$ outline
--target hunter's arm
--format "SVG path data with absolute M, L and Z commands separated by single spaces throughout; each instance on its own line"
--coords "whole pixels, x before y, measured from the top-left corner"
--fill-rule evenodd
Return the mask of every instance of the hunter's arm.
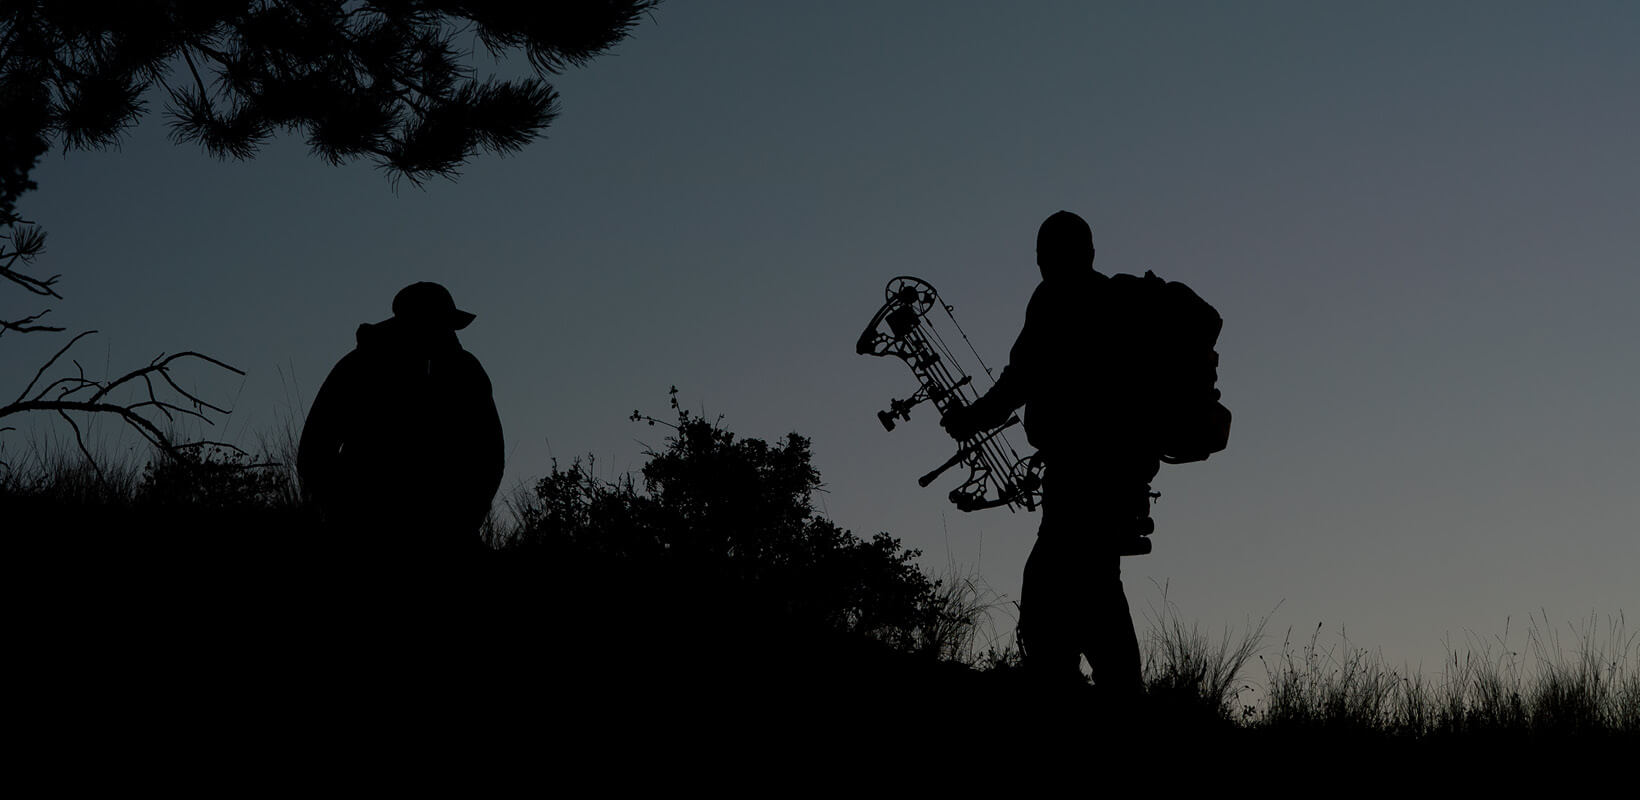
M 1044 293 L 1040 285 L 1028 305 L 1025 322 L 1010 352 L 1010 359 L 995 384 L 969 407 L 942 418 L 942 424 L 955 435 L 985 430 L 999 426 L 1005 422 L 1014 410 L 1025 404 L 1038 377 L 1043 334 L 1042 328 Z
M 346 437 L 346 405 L 349 401 L 349 385 L 352 379 L 353 367 L 351 353 L 338 362 L 322 385 L 309 410 L 299 445 L 297 466 L 304 493 L 323 507 L 334 498 L 340 452 Z

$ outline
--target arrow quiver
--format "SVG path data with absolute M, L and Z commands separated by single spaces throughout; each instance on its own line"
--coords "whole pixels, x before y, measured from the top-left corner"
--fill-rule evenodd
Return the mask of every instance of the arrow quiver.
M 979 396 L 971 376 L 962 370 L 953 352 L 934 325 L 930 313 L 938 307 L 966 343 L 967 337 L 952 315 L 953 307 L 944 303 L 932 285 L 918 278 L 903 275 L 890 280 L 885 289 L 885 302 L 857 340 L 857 354 L 898 358 L 910 368 L 918 383 L 916 391 L 902 399 L 890 399 L 889 407 L 876 415 L 886 430 L 893 431 L 899 421 L 909 421 L 911 409 L 924 402 L 931 402 L 940 416 L 973 403 Z M 942 474 L 958 464 L 967 466 L 969 475 L 948 497 L 963 512 L 1002 506 L 1033 511 L 1041 500 L 1042 464 L 1036 454 L 1020 457 L 1003 432 L 1020 422 L 1014 415 L 1002 424 L 960 440 L 957 452 L 947 461 L 917 480 L 925 488 Z M 969 350 L 989 378 L 991 372 L 969 342 Z

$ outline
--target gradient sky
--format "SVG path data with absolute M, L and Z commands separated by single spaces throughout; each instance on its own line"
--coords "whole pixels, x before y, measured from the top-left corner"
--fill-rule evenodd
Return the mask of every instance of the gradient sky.
M 461 338 L 492 375 L 508 442 L 507 490 L 590 453 L 601 476 L 637 469 L 666 432 L 628 421 L 634 408 L 661 416 L 674 383 L 682 401 L 747 436 L 809 435 L 828 490 L 819 503 L 844 528 L 898 535 L 935 573 L 972 573 L 1012 601 L 1038 518 L 999 510 L 964 515 L 914 480 L 953 450 L 927 410 L 887 435 L 874 412 L 914 388 L 903 365 L 852 353 L 889 277 L 912 273 L 937 285 L 988 362 L 1001 368 L 1035 284 L 1034 232 L 1047 214 L 1069 208 L 1092 223 L 1101 271 L 1157 273 L 1190 284 L 1224 315 L 1220 388 L 1236 417 L 1229 450 L 1204 463 L 1162 469 L 1154 555 L 1124 560 L 1129 596 L 1142 628 L 1167 589 L 1183 616 L 1213 630 L 1270 615 L 1274 644 L 1289 626 L 1301 642 L 1316 625 L 1398 662 L 1438 670 L 1444 640 L 1521 643 L 1527 615 L 1542 614 L 1566 636 L 1575 621 L 1640 610 L 1640 462 L 1640 322 L 1631 310 L 1640 291 L 1640 5 L 1629 3 L 1304 3 L 671 2 L 659 8 L 617 51 L 557 80 L 564 111 L 545 139 L 515 157 L 478 159 L 457 182 L 393 189 L 368 163 L 330 169 L 287 139 L 248 163 L 223 163 L 166 142 L 163 121 L 153 114 L 118 151 L 48 155 L 19 208 L 52 235 L 42 271 L 63 273 L 56 324 L 104 331 L 78 351 L 89 372 L 129 369 L 163 351 L 200 349 L 250 371 L 243 381 L 196 368 L 186 377 L 237 409 L 220 436 L 249 444 L 299 416 L 361 322 L 385 319 L 395 290 L 415 280 L 440 280 L 478 320 Z M 62 338 L 6 336 L 0 385 L 21 386 Z M 0 310 L 36 310 L 13 291 Z

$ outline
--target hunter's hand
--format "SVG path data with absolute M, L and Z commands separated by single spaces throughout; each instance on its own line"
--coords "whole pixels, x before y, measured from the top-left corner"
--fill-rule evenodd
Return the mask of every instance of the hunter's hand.
M 973 406 L 963 406 L 951 410 L 941 418 L 940 424 L 952 437 L 961 440 L 969 438 L 978 432 L 980 427 L 977 421 Z

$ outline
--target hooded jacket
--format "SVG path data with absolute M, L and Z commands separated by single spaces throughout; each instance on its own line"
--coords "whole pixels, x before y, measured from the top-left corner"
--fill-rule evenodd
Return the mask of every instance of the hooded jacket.
M 476 531 L 488 512 L 504 470 L 504 444 L 490 380 L 477 359 L 461 347 L 454 331 L 413 326 L 397 318 L 358 327 L 356 348 L 337 363 L 313 400 L 301 440 L 297 467 L 307 490 L 327 516 L 350 520 L 369 519 Z

